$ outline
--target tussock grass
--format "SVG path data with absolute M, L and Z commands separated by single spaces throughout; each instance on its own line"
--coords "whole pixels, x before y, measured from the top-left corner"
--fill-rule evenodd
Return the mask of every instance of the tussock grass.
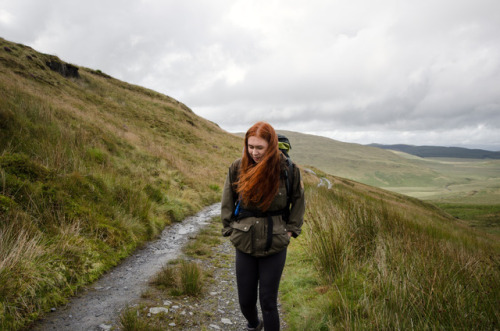
M 196 296 L 201 293 L 203 288 L 203 274 L 200 266 L 196 263 L 182 263 L 180 268 L 180 272 L 181 286 L 183 294 Z
M 155 327 L 149 323 L 144 319 L 140 317 L 140 309 L 130 307 L 125 309 L 120 316 L 120 320 L 119 325 L 120 329 L 124 331 L 145 331 L 164 330 L 161 328 Z
M 151 281 L 151 284 L 163 289 L 167 290 L 170 295 L 179 296 L 184 295 L 197 296 L 202 293 L 204 279 L 203 272 L 199 264 L 195 262 L 185 261 L 181 261 L 180 263 L 163 266 L 161 271 L 157 273 Z
M 289 262 L 293 267 L 287 267 L 283 278 L 284 306 L 290 316 L 299 316 L 290 319 L 292 331 L 313 327 L 319 330 L 354 329 L 407 329 L 411 330 L 434 329 L 495 329 L 499 327 L 500 281 L 500 249 L 497 238 L 473 230 L 443 213 L 432 205 L 353 182 L 349 185 L 342 181 L 331 178 L 335 184 L 333 190 L 315 187 L 316 183 L 311 176 L 306 176 L 307 208 L 304 230 L 305 235 L 290 247 Z M 318 271 L 317 276 L 301 290 L 296 290 L 301 279 L 292 275 L 312 267 Z

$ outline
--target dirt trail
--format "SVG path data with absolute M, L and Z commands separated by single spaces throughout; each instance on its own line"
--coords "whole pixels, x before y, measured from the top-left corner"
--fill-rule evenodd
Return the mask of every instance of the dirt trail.
M 67 305 L 58 309 L 33 326 L 33 330 L 106 330 L 109 325 L 115 324 L 120 311 L 130 302 L 139 297 L 147 287 L 149 279 L 155 274 L 169 261 L 176 258 L 180 255 L 181 249 L 187 242 L 191 236 L 210 221 L 208 220 L 220 214 L 220 202 L 208 207 L 191 217 L 186 218 L 183 222 L 174 224 L 166 228 L 159 239 L 148 244 L 142 249 L 126 259 L 118 266 L 105 275 L 77 297 L 73 298 Z

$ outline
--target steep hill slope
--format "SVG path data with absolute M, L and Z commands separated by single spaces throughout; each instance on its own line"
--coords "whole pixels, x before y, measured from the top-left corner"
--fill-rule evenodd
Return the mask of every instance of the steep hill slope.
M 241 139 L 222 130 L 215 124 L 197 116 L 185 105 L 167 96 L 114 79 L 101 72 L 68 64 L 53 56 L 39 53 L 28 47 L 0 39 L 0 329 L 17 328 L 37 317 L 39 313 L 63 302 L 81 286 L 95 279 L 144 242 L 156 236 L 163 227 L 186 216 L 219 199 L 228 164 L 241 153 Z

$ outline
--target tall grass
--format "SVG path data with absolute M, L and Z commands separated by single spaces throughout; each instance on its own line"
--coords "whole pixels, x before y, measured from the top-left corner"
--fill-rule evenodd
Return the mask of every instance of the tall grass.
M 202 293 L 203 287 L 203 272 L 199 264 L 195 262 L 182 261 L 180 264 L 176 264 L 164 266 L 161 271 L 155 275 L 151 282 L 154 285 L 164 289 L 168 290 L 170 294 L 175 296 L 184 295 L 196 296 Z
M 498 243 L 478 232 L 461 228 L 459 224 L 421 203 L 415 203 L 414 199 L 389 198 L 384 191 L 371 189 L 367 191 L 365 186 L 357 184 L 353 186 L 339 182 L 331 191 L 308 184 L 306 188 L 308 205 L 306 215 L 304 245 L 291 246 L 291 260 L 295 257 L 294 248 L 308 251 L 321 277 L 320 286 L 327 286 L 317 298 L 304 300 L 309 307 L 316 306 L 315 314 L 322 316 L 322 322 L 314 326 L 319 329 L 378 329 L 421 330 L 425 329 L 492 330 L 499 328 L 500 308 L 500 252 Z M 309 319 L 305 316 L 293 322 L 292 330 L 302 330 Z

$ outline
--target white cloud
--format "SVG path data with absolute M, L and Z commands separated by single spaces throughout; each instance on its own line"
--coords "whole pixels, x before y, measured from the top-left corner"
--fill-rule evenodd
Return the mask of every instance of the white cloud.
M 13 22 L 14 18 L 14 16 L 10 13 L 7 11 L 3 9 L 0 9 L 0 24 L 7 26 L 11 24 Z

